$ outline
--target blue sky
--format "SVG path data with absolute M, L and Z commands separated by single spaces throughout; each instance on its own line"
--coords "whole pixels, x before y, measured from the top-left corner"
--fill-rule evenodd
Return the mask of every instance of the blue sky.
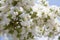
M 48 0 L 50 5 L 55 5 L 60 6 L 60 0 Z

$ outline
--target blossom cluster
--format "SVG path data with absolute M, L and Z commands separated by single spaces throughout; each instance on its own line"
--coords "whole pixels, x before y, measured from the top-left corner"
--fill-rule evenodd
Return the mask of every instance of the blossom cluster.
M 20 40 L 33 40 L 35 36 L 42 37 L 40 36 L 45 36 L 52 37 L 57 35 L 60 34 L 60 24 L 58 20 L 58 19 L 60 16 L 60 7 L 54 6 L 49 6 L 48 2 L 45 0 L 38 0 L 38 2 L 36 5 L 35 0 L 1 0 L 0 3 L 0 30 L 2 30 L 6 32 L 7 33 L 9 33 L 13 35 L 13 37 L 17 36 L 19 39 Z

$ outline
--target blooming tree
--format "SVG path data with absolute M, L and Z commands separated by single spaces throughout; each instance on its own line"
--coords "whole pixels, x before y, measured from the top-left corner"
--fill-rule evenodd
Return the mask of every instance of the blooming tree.
M 45 0 L 38 0 L 38 2 L 36 5 L 35 0 L 0 0 L 0 31 L 4 31 L 4 32 L 12 34 L 13 37 L 18 38 L 17 40 L 34 40 L 35 35 L 36 36 L 39 37 L 43 36 L 48 37 L 53 37 L 59 34 L 60 34 L 60 22 L 59 24 L 58 19 L 60 16 L 60 7 L 54 6 L 49 6 L 48 2 Z

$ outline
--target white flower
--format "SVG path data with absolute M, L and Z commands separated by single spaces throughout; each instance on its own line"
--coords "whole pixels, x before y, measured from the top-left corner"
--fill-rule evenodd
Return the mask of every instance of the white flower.
M 18 11 L 21 11 L 22 14 L 18 16 L 21 18 L 17 21 L 21 21 L 16 23 L 18 24 L 19 23 L 21 23 L 22 28 L 21 28 L 22 30 L 21 34 L 20 39 L 23 40 L 25 36 L 27 38 L 28 37 L 28 33 L 31 32 L 33 33 L 31 34 L 35 36 L 39 36 L 39 37 L 43 35 L 44 36 L 48 36 L 51 31 L 53 34 L 52 36 L 59 33 L 60 31 L 60 24 L 58 20 L 57 19 L 59 16 L 60 18 L 60 8 L 56 6 L 49 6 L 48 2 L 45 0 L 38 0 L 38 4 L 35 3 L 35 0 L 4 0 L 6 1 L 2 0 L 0 2 L 2 4 L 0 8 L 0 18 L 2 18 L 2 21 L 1 19 L 0 24 L 2 27 L 2 29 L 4 25 L 7 25 L 8 27 L 8 23 L 9 24 L 11 20 L 8 18 L 6 17 L 10 15 L 10 14 L 13 16 L 11 16 L 13 20 L 16 19 L 17 19 L 16 16 L 18 15 Z M 37 12 L 37 14 L 32 16 L 36 16 L 38 17 L 32 18 L 31 19 L 31 14 L 33 14 L 33 12 Z M 15 31 L 17 30 L 14 30 L 14 34 L 17 34 L 13 36 L 15 36 L 19 33 Z M 29 11 L 30 8 L 32 8 L 32 11 L 29 13 L 26 12 Z M 19 25 L 15 27 L 16 29 L 16 27 L 19 28 L 20 28 L 20 26 Z M 32 40 L 30 37 L 28 40 Z M 57 29 L 52 29 L 55 27 Z M 13 21 L 15 22 L 17 20 Z M 9 28 L 8 30 L 10 30 Z M 14 25 L 13 24 L 13 26 L 14 26 Z M 12 27 L 12 29 L 13 29 L 13 28 Z M 6 40 L 7 40 L 7 39 L 6 38 Z M 27 40 L 27 39 L 26 38 L 26 40 Z
M 31 16 L 28 14 L 23 13 L 19 16 L 25 20 L 30 20 Z
M 29 21 L 25 21 L 21 22 L 22 27 L 23 26 L 30 26 L 31 24 L 31 22 Z M 24 24 L 25 25 L 23 25 L 23 24 Z

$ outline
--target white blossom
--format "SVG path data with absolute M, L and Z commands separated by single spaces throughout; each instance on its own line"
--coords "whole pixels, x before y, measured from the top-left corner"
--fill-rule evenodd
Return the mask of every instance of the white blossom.
M 60 17 L 60 7 L 55 6 L 53 5 L 54 6 L 49 6 L 49 2 L 48 4 L 47 0 L 38 0 L 38 2 L 36 5 L 35 0 L 1 0 L 0 3 L 1 3 L 0 12 L 0 26 L 1 24 L 0 29 L 3 30 L 2 27 L 3 29 L 5 25 L 7 28 L 6 31 L 8 29 L 9 32 L 13 31 L 11 32 L 14 34 L 13 37 L 16 38 L 17 38 L 16 35 L 21 39 L 19 40 L 26 40 L 24 39 L 29 40 L 34 40 L 32 39 L 36 36 L 40 37 L 43 36 L 52 37 L 59 34 L 57 33 L 60 33 L 60 22 L 58 21 L 58 17 Z M 6 25 L 7 25 L 8 26 L 6 26 Z M 14 32 L 15 33 L 13 33 L 13 32 Z M 17 39 L 15 39 L 15 40 L 16 40 Z

